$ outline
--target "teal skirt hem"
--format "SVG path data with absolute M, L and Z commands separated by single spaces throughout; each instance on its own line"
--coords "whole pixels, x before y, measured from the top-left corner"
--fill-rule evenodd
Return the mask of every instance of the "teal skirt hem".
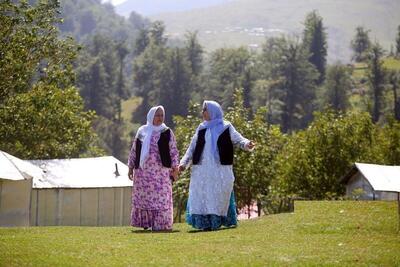
M 190 214 L 189 211 L 190 207 L 189 206 L 189 201 L 187 205 L 186 216 L 186 222 L 193 227 L 197 229 L 208 230 L 215 230 L 223 226 L 228 227 L 237 226 L 237 216 L 235 200 L 233 191 L 231 194 L 229 206 L 227 216 L 221 216 L 213 214 Z

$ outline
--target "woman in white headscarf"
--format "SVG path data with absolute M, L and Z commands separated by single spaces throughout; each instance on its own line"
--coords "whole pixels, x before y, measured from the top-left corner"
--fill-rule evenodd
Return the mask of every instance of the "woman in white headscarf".
M 177 149 L 175 137 L 172 131 L 164 124 L 165 112 L 163 106 L 157 106 L 150 109 L 147 115 L 147 123 L 139 128 L 132 145 L 128 161 L 129 172 L 128 177 L 133 180 L 132 197 L 131 226 L 140 227 L 146 229 L 150 228 L 154 231 L 163 230 L 171 230 L 173 222 L 172 183 L 171 178 L 176 180 L 179 160 L 179 153 Z
M 228 227 L 237 225 L 237 218 L 236 209 L 233 191 L 234 177 L 232 166 L 233 162 L 233 145 L 236 145 L 245 150 L 250 151 L 255 147 L 253 142 L 245 138 L 239 133 L 235 129 L 231 123 L 223 120 L 223 112 L 219 104 L 214 101 L 204 101 L 202 113 L 204 121 L 198 127 L 190 145 L 180 163 L 179 169 L 182 170 L 192 165 L 187 208 L 186 221 L 195 228 L 205 230 L 215 230 L 222 226 Z

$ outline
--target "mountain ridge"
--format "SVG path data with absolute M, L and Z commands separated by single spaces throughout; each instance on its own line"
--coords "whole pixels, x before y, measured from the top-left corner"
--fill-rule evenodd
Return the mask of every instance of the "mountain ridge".
M 136 0 L 128 0 L 114 7 L 117 13 L 123 16 L 128 17 L 131 12 L 133 11 L 142 15 L 152 15 L 165 12 L 184 11 L 199 8 L 213 6 L 233 1 L 234 0 L 204 0 L 200 1 L 194 0 L 154 0 L 150 1 Z
M 400 23 L 400 1 L 394 0 L 355 0 L 350 2 L 342 0 L 331 1 L 321 0 L 282 0 L 278 1 L 268 0 L 237 0 L 212 7 L 204 8 L 181 12 L 171 12 L 149 16 L 153 20 L 161 20 L 165 22 L 167 33 L 171 36 L 179 38 L 187 31 L 199 30 L 199 39 L 209 52 L 220 47 L 241 46 L 260 47 L 267 36 L 278 36 L 282 34 L 292 36 L 301 36 L 303 28 L 302 24 L 307 13 L 316 10 L 321 15 L 328 34 L 328 60 L 332 62 L 336 61 L 349 62 L 351 57 L 350 43 L 355 34 L 355 28 L 360 25 L 370 30 L 371 41 L 378 40 L 388 51 L 395 40 L 397 27 Z

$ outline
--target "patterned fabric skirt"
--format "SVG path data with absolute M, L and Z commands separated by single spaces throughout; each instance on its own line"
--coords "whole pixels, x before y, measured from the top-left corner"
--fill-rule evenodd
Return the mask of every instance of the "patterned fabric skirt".
M 197 229 L 208 230 L 216 230 L 222 226 L 229 227 L 237 225 L 237 215 L 236 208 L 235 199 L 233 191 L 232 192 L 230 198 L 229 208 L 228 209 L 227 216 L 220 216 L 213 214 L 189 214 L 189 201 L 188 203 L 186 213 L 186 222 L 193 227 Z
M 145 210 L 134 207 L 132 207 L 131 216 L 131 226 L 145 228 L 150 228 L 154 231 L 165 230 L 172 230 L 173 220 L 173 212 L 172 208 L 165 210 Z

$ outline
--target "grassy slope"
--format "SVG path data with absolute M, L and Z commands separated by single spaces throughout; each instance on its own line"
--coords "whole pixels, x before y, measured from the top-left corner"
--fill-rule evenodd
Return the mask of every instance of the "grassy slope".
M 356 63 L 353 72 L 352 76 L 355 83 L 355 87 L 362 88 L 366 89 L 368 87 L 368 83 L 364 84 L 365 85 L 360 84 L 361 79 L 366 80 L 367 78 L 367 69 L 368 67 L 366 63 Z M 366 105 L 366 101 L 368 101 L 368 96 L 362 96 L 355 94 L 350 96 L 350 102 L 353 108 L 357 110 L 364 111 L 367 109 Z M 390 58 L 384 58 L 383 66 L 389 70 L 393 70 L 400 71 L 400 59 Z M 389 93 L 389 105 L 392 103 L 393 95 L 390 90 L 385 93 Z
M 332 63 L 338 60 L 349 61 L 351 56 L 350 51 L 350 42 L 354 35 L 356 26 L 361 25 L 371 30 L 370 36 L 372 40 L 378 40 L 387 50 L 394 42 L 400 19 L 400 2 L 396 0 L 355 0 L 351 1 L 343 0 L 282 0 L 278 1 L 272 0 L 239 0 L 224 5 L 184 12 L 159 14 L 151 17 L 153 19 L 161 19 L 166 23 L 167 31 L 174 36 L 182 36 L 186 30 L 199 30 L 200 41 L 209 51 L 224 46 L 237 46 L 263 42 L 265 37 L 261 36 L 250 36 L 246 33 L 232 32 L 222 32 L 227 27 L 244 27 L 248 28 L 261 27 L 268 29 L 282 29 L 288 34 L 301 34 L 303 27 L 302 23 L 307 13 L 316 9 L 324 19 L 324 24 L 327 28 L 329 48 L 328 57 Z M 216 31 L 216 33 L 205 34 L 207 30 Z
M 135 124 L 131 122 L 132 114 L 140 104 L 142 100 L 140 97 L 133 97 L 125 101 L 123 101 L 121 107 L 122 107 L 122 111 L 121 115 L 123 119 L 126 123 L 126 127 L 124 133 L 124 137 L 130 142 L 132 139 L 131 133 L 134 129 L 136 131 L 140 125 L 137 123 Z
M 240 266 L 248 265 L 257 266 L 294 264 L 299 265 L 334 265 L 338 266 L 359 264 L 363 265 L 392 266 L 400 264 L 400 235 L 397 231 L 397 207 L 395 202 L 352 202 L 296 202 L 294 213 L 266 216 L 259 219 L 241 222 L 239 228 L 210 232 L 190 232 L 190 228 L 184 224 L 176 224 L 174 233 L 153 233 L 136 230 L 132 231 L 127 227 L 46 227 L 18 228 L 12 229 L 0 228 L 0 266 L 43 265 L 51 266 L 58 265 L 107 265 L 138 266 L 149 265 L 158 266 L 162 265 L 199 266 L 205 265 Z

